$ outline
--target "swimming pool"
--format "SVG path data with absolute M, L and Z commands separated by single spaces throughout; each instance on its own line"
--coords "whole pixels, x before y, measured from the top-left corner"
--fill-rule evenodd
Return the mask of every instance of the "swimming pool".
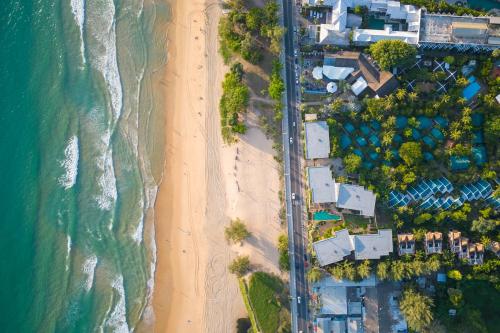
M 469 81 L 469 85 L 463 90 L 463 97 L 468 101 L 472 99 L 479 91 L 481 88 L 481 87 L 476 80 L 477 79 L 473 76 L 472 76 L 467 80 Z
M 319 211 L 321 212 L 315 212 L 313 216 L 313 219 L 317 221 L 322 221 L 329 220 L 338 221 L 342 219 L 341 216 L 324 211 Z

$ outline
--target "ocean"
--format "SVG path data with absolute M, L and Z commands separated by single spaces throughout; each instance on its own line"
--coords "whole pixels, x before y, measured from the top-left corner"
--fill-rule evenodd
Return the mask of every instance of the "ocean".
M 166 61 L 166 42 L 165 27 L 170 15 L 167 3 L 151 0 L 3 0 L 0 9 L 0 166 L 0 332 L 127 332 L 137 330 L 154 319 L 150 301 L 154 284 L 155 255 L 153 207 L 163 165 L 162 104 L 160 85 L 162 67 Z

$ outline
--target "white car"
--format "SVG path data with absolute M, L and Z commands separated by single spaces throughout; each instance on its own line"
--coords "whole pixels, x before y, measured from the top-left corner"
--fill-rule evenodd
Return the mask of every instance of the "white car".
M 296 85 L 300 84 L 299 83 L 299 79 L 297 77 L 296 81 Z
M 301 298 L 299 295 L 297 298 L 297 303 L 300 304 L 301 302 Z
M 291 136 L 289 140 L 290 144 L 293 144 L 293 139 Z
M 293 121 L 293 127 L 297 126 L 296 125 L 295 121 L 294 123 Z
M 294 56 L 297 57 L 298 55 L 298 51 L 296 48 L 294 51 Z
M 295 193 L 292 193 L 291 195 L 291 199 L 294 200 L 295 200 Z

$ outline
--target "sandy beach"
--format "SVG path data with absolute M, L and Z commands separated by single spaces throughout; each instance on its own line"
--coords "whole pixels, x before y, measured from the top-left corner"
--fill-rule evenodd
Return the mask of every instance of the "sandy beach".
M 278 253 L 274 245 L 281 230 L 278 217 L 279 207 L 279 180 L 277 166 L 273 158 L 272 144 L 257 127 L 256 109 L 248 115 L 247 123 L 249 130 L 236 145 L 225 146 L 221 140 L 218 104 L 221 93 L 221 83 L 226 69 L 217 51 L 217 24 L 222 11 L 216 0 L 200 1 L 175 1 L 172 5 L 173 17 L 168 29 L 168 51 L 165 78 L 163 83 L 166 103 L 165 120 L 166 162 L 156 204 L 156 218 L 157 264 L 153 302 L 155 318 L 155 332 L 234 332 L 236 319 L 247 315 L 238 287 L 237 279 L 227 271 L 228 264 L 237 254 L 249 254 L 255 268 L 277 273 Z M 224 228 L 232 218 L 243 218 L 253 236 L 242 245 L 228 245 L 224 238 Z

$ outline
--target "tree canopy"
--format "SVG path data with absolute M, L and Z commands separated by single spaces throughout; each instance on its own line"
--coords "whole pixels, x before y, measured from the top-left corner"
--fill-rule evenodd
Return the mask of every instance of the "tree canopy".
M 418 332 L 420 332 L 432 323 L 433 317 L 432 311 L 433 301 L 429 297 L 419 293 L 413 289 L 408 289 L 403 292 L 402 297 L 399 304 L 401 310 L 407 322 L 409 328 Z
M 234 243 L 242 242 L 244 239 L 248 238 L 251 234 L 247 229 L 244 223 L 238 218 L 236 219 L 231 221 L 229 226 L 225 228 L 225 237 L 227 241 L 230 241 Z
M 250 269 L 250 263 L 249 256 L 238 256 L 238 257 L 234 259 L 231 263 L 228 268 L 230 272 L 231 273 L 236 275 L 239 277 L 241 277 L 247 273 Z
M 414 58 L 416 54 L 416 48 L 411 45 L 399 40 L 381 40 L 369 46 L 370 52 L 381 68 L 387 70 L 392 67 L 399 66 L 404 66 L 410 63 Z
M 416 142 L 406 142 L 401 145 L 401 146 L 399 150 L 399 153 L 404 162 L 408 165 L 414 165 L 419 164 L 423 157 L 421 144 Z

